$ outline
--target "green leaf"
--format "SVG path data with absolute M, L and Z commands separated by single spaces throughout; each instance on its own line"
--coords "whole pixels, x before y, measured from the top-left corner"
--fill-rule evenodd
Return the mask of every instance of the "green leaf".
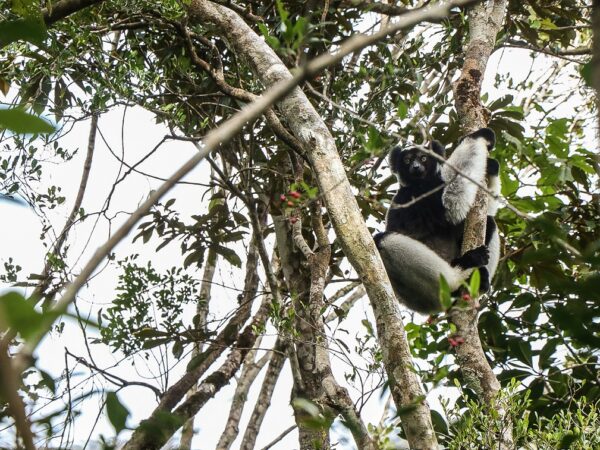
M 444 277 L 440 274 L 440 287 L 439 296 L 440 302 L 444 310 L 448 310 L 452 305 L 451 291 L 449 286 L 447 282 Z
M 20 109 L 12 108 L 10 109 L 0 109 L 0 129 L 6 129 L 20 134 L 39 133 L 51 133 L 55 131 L 55 129 L 51 124 L 37 116 L 27 113 Z
M 592 77 L 593 67 L 591 59 L 590 61 L 582 65 L 580 69 L 580 74 L 585 83 L 588 87 L 593 87 L 592 81 Z
M 135 336 L 140 339 L 149 339 L 167 336 L 167 333 L 153 328 L 147 327 L 145 327 L 134 333 Z
M 126 422 L 129 415 L 130 414 L 128 410 L 120 401 L 117 396 L 115 392 L 108 392 L 106 398 L 106 408 L 108 417 L 111 423 L 115 429 L 117 434 L 121 431 L 126 428 Z
M 7 46 L 9 44 L 20 40 L 29 42 L 39 46 L 43 43 L 47 33 L 46 27 L 41 17 L 29 17 L 16 20 L 0 22 L 0 48 Z
M 471 276 L 469 288 L 469 291 L 472 298 L 476 298 L 478 296 L 479 292 L 481 278 L 480 274 L 479 269 L 475 269 Z
M 24 339 L 28 339 L 38 330 L 42 323 L 43 319 L 43 315 L 37 312 L 31 304 L 20 294 L 16 292 L 10 292 L 0 297 L 0 328 L 11 328 L 17 331 Z
M 430 412 L 431 412 L 431 416 L 432 422 L 434 429 L 437 433 L 441 433 L 445 435 L 449 434 L 448 433 L 448 426 L 443 416 L 438 412 L 432 409 Z
M 309 400 L 299 397 L 293 399 L 292 402 L 293 407 L 301 410 L 310 416 L 315 417 L 319 415 L 320 411 L 319 407 Z
M 236 267 L 241 267 L 242 263 L 241 259 L 234 250 L 218 245 L 212 248 L 220 255 L 224 257 L 230 264 Z
M 174 346 L 173 344 L 172 352 L 175 357 L 175 358 L 180 359 L 183 353 L 184 347 L 181 341 L 175 341 Z
M 558 447 L 558 448 L 563 449 L 569 449 L 574 442 L 578 439 L 578 437 L 573 431 L 569 430 L 562 436 L 559 446 Z
M 400 100 L 397 105 L 397 114 L 400 119 L 403 119 L 407 117 L 408 113 L 408 106 L 405 102 Z

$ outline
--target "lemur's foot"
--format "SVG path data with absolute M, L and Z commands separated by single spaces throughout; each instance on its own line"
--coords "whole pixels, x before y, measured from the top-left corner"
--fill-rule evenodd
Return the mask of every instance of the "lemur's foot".
M 488 176 L 498 176 L 500 167 L 499 162 L 495 159 L 491 158 L 487 158 L 487 167 L 486 171 Z
M 451 263 L 452 266 L 459 266 L 464 269 L 480 267 L 487 265 L 489 258 L 489 253 L 488 248 L 484 245 L 481 246 L 466 252 L 461 256 L 453 260 Z

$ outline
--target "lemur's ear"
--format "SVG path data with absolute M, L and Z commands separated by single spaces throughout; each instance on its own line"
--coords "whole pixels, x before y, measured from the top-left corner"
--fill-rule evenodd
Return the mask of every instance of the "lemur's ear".
M 399 146 L 395 146 L 390 152 L 388 158 L 388 164 L 389 162 L 390 170 L 394 173 L 398 173 L 400 169 L 400 167 L 402 148 Z
M 445 148 L 439 141 L 435 140 L 433 140 L 430 145 L 431 150 L 443 157 L 445 157 Z

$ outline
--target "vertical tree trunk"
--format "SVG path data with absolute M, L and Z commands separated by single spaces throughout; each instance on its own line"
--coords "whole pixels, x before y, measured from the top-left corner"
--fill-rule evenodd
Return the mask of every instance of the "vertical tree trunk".
M 465 56 L 461 74 L 454 87 L 455 103 L 462 129 L 465 134 L 486 126 L 489 119 L 489 113 L 481 103 L 481 87 L 488 60 L 494 48 L 496 37 L 502 26 L 506 14 L 507 0 L 495 0 L 477 4 L 470 9 L 468 14 L 469 34 L 464 52 Z M 451 310 L 451 321 L 456 325 L 458 334 L 464 338 L 464 343 L 456 348 L 458 362 L 460 366 L 466 383 L 482 400 L 492 405 L 501 387 L 484 354 L 478 331 L 478 312 L 476 308 Z M 487 194 L 480 190 L 477 195 L 475 203 L 466 220 L 462 252 L 469 250 L 484 244 L 487 210 Z M 513 448 L 511 426 L 508 422 L 498 444 L 499 449 Z M 502 405 L 496 405 L 497 409 L 503 410 Z
M 202 281 L 196 308 L 197 323 L 196 330 L 206 331 L 206 323 L 209 310 L 209 306 L 212 283 L 216 267 L 216 262 L 217 256 L 214 250 L 210 249 L 207 256 L 203 274 Z M 182 428 L 182 433 L 180 443 L 180 450 L 190 450 L 193 437 L 194 416 L 186 422 Z M 199 355 L 202 349 L 202 344 L 195 343 L 192 353 L 192 359 Z M 193 395 L 196 391 L 196 385 L 189 390 L 188 396 Z
M 592 84 L 596 92 L 597 134 L 597 143 L 599 146 L 597 153 L 598 159 L 600 160 L 600 0 L 593 0 L 592 9 L 592 15 L 591 19 L 592 23 L 593 37 L 592 72 Z M 600 166 L 600 161 L 598 162 Z
M 401 413 L 402 424 L 412 448 L 437 449 L 437 442 L 432 425 L 430 411 L 413 368 L 411 357 L 399 310 L 399 306 L 374 243 L 365 224 L 349 184 L 333 138 L 322 119 L 300 89 L 296 88 L 278 104 L 279 110 L 309 157 L 331 220 L 344 252 L 362 280 L 375 313 L 378 335 L 391 390 L 398 409 Z M 269 46 L 232 10 L 205 0 L 192 0 L 189 9 L 191 22 L 212 23 L 239 56 L 246 59 L 259 79 L 267 88 L 280 81 L 291 78 L 290 72 Z

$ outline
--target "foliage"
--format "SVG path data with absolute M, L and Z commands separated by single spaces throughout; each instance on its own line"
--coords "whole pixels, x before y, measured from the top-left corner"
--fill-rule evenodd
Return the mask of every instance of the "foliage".
M 458 403 L 445 412 L 450 422 L 448 435 L 446 436 L 449 449 L 466 449 L 493 448 L 498 441 L 499 433 L 504 433 L 509 425 L 513 431 L 515 447 L 531 450 L 552 448 L 585 450 L 597 448 L 600 443 L 600 417 L 597 403 L 589 403 L 585 397 L 574 401 L 551 418 L 535 416 L 531 411 L 530 390 L 518 391 L 518 384 L 513 380 L 497 400 L 496 404 L 501 406 L 508 412 L 507 416 L 512 423 L 501 420 L 496 410 L 491 411 L 475 401 L 465 399 L 465 407 L 459 407 Z
M 117 294 L 110 307 L 99 313 L 99 322 L 101 326 L 101 342 L 111 346 L 114 351 L 121 350 L 126 356 L 142 349 L 149 349 L 165 343 L 174 343 L 173 352 L 177 358 L 181 357 L 183 346 L 182 342 L 199 339 L 190 328 L 191 324 L 184 324 L 182 313 L 186 304 L 195 300 L 198 292 L 198 281 L 180 268 L 175 267 L 162 274 L 158 273 L 149 261 L 145 267 L 136 264 L 137 254 L 117 263 L 122 270 L 116 290 Z

